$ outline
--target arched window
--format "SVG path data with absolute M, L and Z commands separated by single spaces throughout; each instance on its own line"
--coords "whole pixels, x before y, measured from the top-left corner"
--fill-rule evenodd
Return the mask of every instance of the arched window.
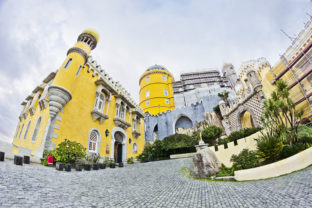
M 39 129 L 41 122 L 41 117 L 40 117 L 37 122 L 33 133 L 32 140 L 30 141 L 35 142 L 36 140 L 36 139 Z
M 95 106 L 94 106 L 96 110 L 100 111 L 98 112 L 103 112 L 105 103 L 105 95 L 104 97 L 103 93 L 98 93 L 97 91 L 96 96 Z
M 65 66 L 64 67 L 66 70 L 68 68 L 72 61 L 72 58 L 70 58 L 67 62 Z
M 124 103 L 121 103 L 120 108 L 119 114 L 119 118 L 123 119 L 124 121 L 125 117 L 125 107 Z
M 98 150 L 99 134 L 97 130 L 92 130 L 89 136 L 88 151 L 93 153 L 97 153 L 98 151 Z
M 21 138 L 21 134 L 23 130 L 24 124 L 23 124 L 19 134 L 19 140 Z
M 135 143 L 133 143 L 133 153 L 137 153 L 137 144 Z
M 78 76 L 81 70 L 82 66 L 80 65 L 76 74 L 76 78 Z
M 31 123 L 31 121 L 29 121 L 24 135 L 24 142 L 27 138 L 28 131 Z
M 19 131 L 20 125 L 18 125 L 14 138 L 18 138 L 17 137 Z

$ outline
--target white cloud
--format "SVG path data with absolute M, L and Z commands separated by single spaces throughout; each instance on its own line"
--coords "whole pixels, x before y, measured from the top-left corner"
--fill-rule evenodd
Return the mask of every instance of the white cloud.
M 12 137 L 14 133 L 20 111 L 19 105 L 43 78 L 57 69 L 64 59 L 67 51 L 75 42 L 77 37 L 81 31 L 87 28 L 95 28 L 100 35 L 100 40 L 92 55 L 113 78 L 123 84 L 138 102 L 139 78 L 146 68 L 156 63 L 166 66 L 174 75 L 177 81 L 181 72 L 193 71 L 213 67 L 220 68 L 224 62 L 232 62 L 237 69 L 241 62 L 265 56 L 273 64 L 277 61 L 279 56 L 288 46 L 291 42 L 280 32 L 281 28 L 292 35 L 298 33 L 307 17 L 305 13 L 311 11 L 311 2 L 307 0 L 279 0 L 273 1 L 269 0 L 257 1 L 244 0 L 236 1 L 180 1 L 176 0 L 166 1 L 162 0 L 112 1 L 68 1 L 42 1 L 30 0 L 26 1 L 0 1 L 0 38 L 2 43 L 0 53 L 0 133 L 7 136 Z

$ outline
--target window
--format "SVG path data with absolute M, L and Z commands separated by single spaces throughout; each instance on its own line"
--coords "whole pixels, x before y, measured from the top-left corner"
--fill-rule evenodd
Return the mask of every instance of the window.
M 149 82 L 150 81 L 150 77 L 148 77 L 150 76 L 146 77 L 146 82 Z
M 124 120 L 125 120 L 125 114 L 126 110 L 125 112 L 125 106 L 123 102 L 121 102 L 120 107 L 119 114 L 119 118 L 120 118 Z
M 133 143 L 133 153 L 137 153 L 137 144 L 135 143 Z
M 20 126 L 21 125 L 18 125 L 14 138 L 16 138 L 17 137 Z
M 169 99 L 165 98 L 165 104 L 169 104 Z
M 149 97 L 150 95 L 150 90 L 147 90 L 146 93 L 146 97 Z
M 94 152 L 94 153 L 98 152 L 97 146 L 99 134 L 98 133 L 96 130 L 92 130 L 89 136 L 89 140 L 88 149 L 89 152 Z
M 81 70 L 82 66 L 80 65 L 76 74 L 76 78 L 78 76 Z
M 150 105 L 149 104 L 149 100 L 146 100 L 146 106 Z
M 98 93 L 97 91 L 96 96 L 95 107 L 94 105 L 95 110 L 100 111 L 98 112 L 103 112 L 104 108 L 105 98 L 103 93 Z
M 20 139 L 22 131 L 23 131 L 24 124 L 23 124 L 19 134 L 19 139 Z
M 28 131 L 31 123 L 31 121 L 29 121 L 24 135 L 24 142 L 27 138 Z
M 168 96 L 168 89 L 164 89 L 164 95 L 167 96 Z
M 65 66 L 64 67 L 66 70 L 68 68 L 72 61 L 72 58 L 70 58 L 67 62 Z
M 32 140 L 30 141 L 35 142 L 36 140 L 36 139 L 40 125 L 41 121 L 41 117 L 40 117 L 37 122 L 36 124 L 32 138 Z
M 166 75 L 162 75 L 162 79 L 163 81 L 167 81 L 167 76 Z

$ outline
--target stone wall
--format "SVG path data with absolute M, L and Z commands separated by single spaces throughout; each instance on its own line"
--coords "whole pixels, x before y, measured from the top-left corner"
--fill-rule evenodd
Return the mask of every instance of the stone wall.
M 201 122 L 205 120 L 205 112 L 212 112 L 214 106 L 218 105 L 220 98 L 216 95 L 212 95 L 208 96 L 202 98 L 201 102 L 189 105 L 184 107 L 178 108 L 172 111 L 168 111 L 161 114 L 155 115 L 149 115 L 145 116 L 145 141 L 154 141 L 156 138 L 161 140 L 166 137 L 176 133 L 176 125 L 178 122 L 178 128 L 183 126 L 189 128 L 189 120 L 191 123 L 194 130 L 197 123 Z

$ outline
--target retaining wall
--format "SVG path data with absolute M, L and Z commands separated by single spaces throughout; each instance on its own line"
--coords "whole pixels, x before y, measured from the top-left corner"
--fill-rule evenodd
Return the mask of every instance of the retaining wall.
M 238 181 L 254 180 L 265 179 L 279 176 L 287 174 L 296 171 L 300 170 L 307 167 L 312 164 L 312 147 L 310 148 L 290 157 L 274 163 L 259 167 L 255 168 L 237 171 L 234 172 L 234 178 Z

